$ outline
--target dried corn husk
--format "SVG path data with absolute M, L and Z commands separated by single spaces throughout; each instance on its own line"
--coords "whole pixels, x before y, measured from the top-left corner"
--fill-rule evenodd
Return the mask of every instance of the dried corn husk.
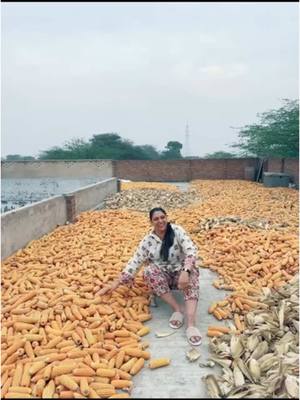
M 233 398 L 251 397 L 272 398 L 297 397 L 299 393 L 299 352 L 298 331 L 293 321 L 299 321 L 298 312 L 298 303 L 294 295 L 299 291 L 298 276 L 295 277 L 278 291 L 270 290 L 260 300 L 264 300 L 269 306 L 268 310 L 256 310 L 249 313 L 246 317 L 246 330 L 238 336 L 234 335 L 225 335 L 220 338 L 213 338 L 210 342 L 210 349 L 214 355 L 210 358 L 219 363 L 223 368 L 222 376 L 215 376 L 215 380 L 219 383 L 220 388 L 225 384 L 228 391 L 224 397 Z M 284 306 L 284 319 L 281 313 Z M 294 302 L 289 301 L 293 295 Z M 269 335 L 264 335 L 267 329 Z M 273 330 L 273 326 L 278 327 Z
M 198 192 L 195 190 L 190 190 L 186 192 L 182 192 L 171 189 L 172 190 L 161 190 L 153 187 L 149 188 L 128 189 L 107 197 L 105 200 L 105 207 L 109 209 L 117 209 L 122 208 L 131 209 L 139 211 L 149 212 L 152 207 L 153 209 L 153 203 L 167 210 L 177 208 L 184 208 L 200 200 Z
M 190 362 L 194 362 L 195 361 L 201 356 L 201 354 L 197 349 L 193 348 L 189 349 L 186 353 L 186 357 Z
M 198 365 L 203 368 L 206 367 L 213 368 L 215 366 L 215 362 L 211 360 L 207 360 L 209 361 L 203 363 L 199 363 Z
M 176 333 L 176 331 L 172 331 L 174 332 L 156 332 L 155 335 L 157 338 L 162 338 L 167 337 Z

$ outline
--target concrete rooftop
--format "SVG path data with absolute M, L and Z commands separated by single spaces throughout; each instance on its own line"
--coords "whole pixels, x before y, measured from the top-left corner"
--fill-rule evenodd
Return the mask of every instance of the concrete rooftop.
M 199 362 L 205 362 L 209 356 L 208 344 L 209 339 L 206 335 L 208 325 L 224 325 L 224 321 L 218 321 L 213 316 L 208 313 L 208 308 L 212 302 L 224 298 L 227 292 L 219 290 L 212 286 L 212 282 L 216 279 L 217 275 L 208 269 L 200 268 L 200 297 L 197 310 L 197 326 L 202 335 L 202 344 L 194 347 L 201 352 L 201 357 L 193 363 L 189 362 L 185 354 L 191 347 L 187 341 L 185 334 L 185 325 L 177 330 L 175 334 L 164 338 L 156 338 L 155 332 L 173 332 L 173 329 L 169 327 L 168 321 L 172 312 L 170 307 L 161 300 L 157 301 L 158 307 L 151 308 L 152 312 L 152 319 L 144 324 L 151 328 L 151 332 L 142 338 L 150 342 L 149 350 L 152 358 L 157 358 L 166 357 L 171 359 L 170 365 L 153 370 L 147 369 L 148 361 L 143 369 L 138 375 L 133 377 L 134 387 L 131 394 L 132 398 L 205 398 L 209 397 L 206 391 L 205 385 L 201 377 L 212 372 L 217 373 L 220 371 L 219 367 L 209 368 L 202 368 L 198 366 Z M 174 294 L 177 299 L 183 301 L 183 297 L 179 291 L 174 291 Z

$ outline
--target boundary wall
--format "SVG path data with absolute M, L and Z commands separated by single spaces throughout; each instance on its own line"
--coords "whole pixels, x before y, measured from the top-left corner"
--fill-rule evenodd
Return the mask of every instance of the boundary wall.
M 135 181 L 186 182 L 197 179 L 244 179 L 249 180 L 252 175 L 256 176 L 260 165 L 260 160 L 257 158 L 238 158 L 234 159 L 193 159 L 171 160 L 69 160 L 1 161 L 2 179 L 9 178 L 65 178 L 69 179 L 80 178 L 90 178 L 95 177 L 99 180 L 115 177 L 122 179 L 127 179 Z M 288 158 L 284 159 L 276 158 L 264 159 L 263 172 L 281 172 L 290 174 L 292 182 L 299 186 L 299 160 Z M 248 172 L 252 169 L 253 173 Z
M 74 222 L 76 216 L 81 212 L 102 207 L 102 202 L 107 195 L 115 193 L 119 190 L 119 186 L 117 178 L 111 178 L 92 185 L 90 185 L 73 192 L 49 198 L 5 213 L 1 215 L 1 259 L 5 259 L 19 249 L 27 245 L 31 240 L 38 239 L 55 229 L 58 226 L 66 224 L 68 222 Z

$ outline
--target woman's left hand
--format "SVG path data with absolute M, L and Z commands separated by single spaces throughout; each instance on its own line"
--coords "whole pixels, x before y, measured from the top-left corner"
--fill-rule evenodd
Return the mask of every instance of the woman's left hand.
M 178 281 L 178 288 L 181 290 L 185 289 L 189 284 L 189 273 L 186 271 L 182 271 L 180 274 Z

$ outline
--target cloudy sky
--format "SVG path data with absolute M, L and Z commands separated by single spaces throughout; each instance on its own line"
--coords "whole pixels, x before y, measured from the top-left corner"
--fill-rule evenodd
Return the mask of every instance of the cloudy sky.
M 186 122 L 189 122 L 191 155 L 202 156 L 210 152 L 230 149 L 227 145 L 237 140 L 237 130 L 231 129 L 257 121 L 257 113 L 279 107 L 283 98 L 298 98 L 298 3 L 199 3 L 174 3 L 170 2 L 146 3 L 28 3 L 2 3 L 2 136 L 1 143 L 2 157 L 8 154 L 37 155 L 41 151 L 64 143 L 74 137 L 88 139 L 94 134 L 115 132 L 137 144 L 151 144 L 161 151 L 169 140 L 177 140 L 184 144 Z

